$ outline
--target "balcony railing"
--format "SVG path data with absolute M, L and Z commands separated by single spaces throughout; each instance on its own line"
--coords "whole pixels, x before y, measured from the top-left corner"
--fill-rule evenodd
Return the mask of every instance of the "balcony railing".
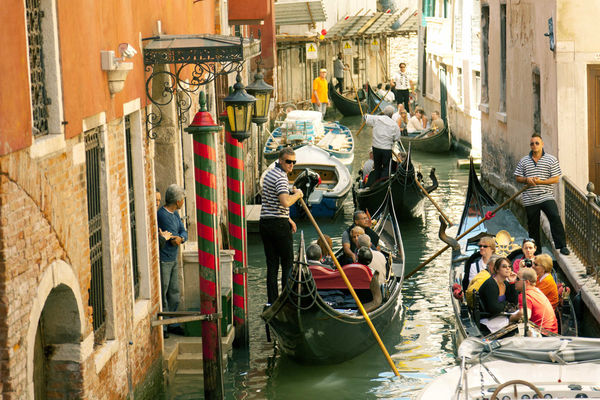
M 593 192 L 593 184 L 588 184 L 588 192 L 584 193 L 568 178 L 564 176 L 565 226 L 568 244 L 585 266 L 588 275 L 594 275 L 598 278 L 600 263 L 600 208 L 597 202 L 597 197 Z

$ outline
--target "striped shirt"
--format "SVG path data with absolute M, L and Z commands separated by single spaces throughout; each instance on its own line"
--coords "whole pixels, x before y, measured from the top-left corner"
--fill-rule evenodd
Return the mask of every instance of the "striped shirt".
M 520 160 L 514 172 L 514 176 L 525 177 L 537 177 L 542 180 L 546 180 L 558 176 L 562 175 L 558 160 L 553 156 L 542 151 L 542 156 L 537 163 L 533 160 L 531 152 Z M 554 200 L 554 196 L 553 185 L 547 185 L 543 184 L 531 187 L 523 192 L 522 199 L 524 206 L 529 206 L 537 204 L 550 200 Z
M 265 175 L 263 182 L 262 195 L 261 218 L 289 218 L 289 208 L 282 205 L 278 196 L 283 193 L 289 194 L 289 181 L 286 173 L 277 162 L 275 167 L 269 170 Z
M 407 73 L 399 72 L 398 72 L 394 74 L 393 79 L 395 83 L 395 86 L 396 90 L 409 90 L 410 88 L 410 81 L 409 77 Z

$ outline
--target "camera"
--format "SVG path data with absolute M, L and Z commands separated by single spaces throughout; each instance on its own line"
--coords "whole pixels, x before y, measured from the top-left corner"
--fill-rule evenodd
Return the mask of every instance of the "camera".
M 532 267 L 533 263 L 531 259 L 525 259 L 524 265 L 526 266 L 524 267 Z

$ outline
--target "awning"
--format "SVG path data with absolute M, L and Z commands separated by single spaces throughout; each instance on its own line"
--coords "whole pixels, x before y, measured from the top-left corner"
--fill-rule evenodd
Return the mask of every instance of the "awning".
M 326 21 L 326 15 L 322 0 L 303 0 L 305 1 L 292 0 L 280 1 L 275 2 L 275 25 L 294 25 L 309 24 L 313 25 L 317 22 Z
M 400 28 L 395 31 L 397 32 L 417 32 L 419 28 L 420 24 L 420 19 L 417 11 L 413 11 L 405 20 L 401 22 Z
M 391 25 L 405 17 L 406 21 L 411 20 L 413 14 L 408 14 L 408 7 L 403 10 L 392 13 L 377 12 L 372 14 L 355 16 L 351 16 L 337 22 L 334 26 L 329 29 L 327 36 L 330 37 L 336 36 L 345 37 L 368 35 L 393 34 L 394 32 L 405 31 L 403 23 L 399 30 L 393 30 Z
M 245 39 L 241 37 L 210 34 L 199 34 L 197 35 L 161 35 L 145 39 L 150 41 L 144 47 L 144 65 L 165 64 L 222 62 L 240 62 L 259 55 L 261 51 L 260 40 Z

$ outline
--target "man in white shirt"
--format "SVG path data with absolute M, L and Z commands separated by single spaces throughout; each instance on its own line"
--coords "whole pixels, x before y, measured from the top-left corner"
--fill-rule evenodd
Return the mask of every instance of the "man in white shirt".
M 409 110 L 409 105 L 410 91 L 413 86 L 413 82 L 409 78 L 406 68 L 406 64 L 402 62 L 399 65 L 400 70 L 392 76 L 392 85 L 395 91 L 395 98 L 398 104 L 403 103 L 406 110 Z
M 424 128 L 422 121 L 423 113 L 424 112 L 420 109 L 416 111 L 414 116 L 410 118 L 407 127 L 407 133 L 411 134 L 412 133 L 417 133 L 421 132 Z
M 372 145 L 374 165 L 374 169 L 371 173 L 376 180 L 382 177 L 387 177 L 389 166 L 391 160 L 393 144 L 400 138 L 400 130 L 397 124 L 391 118 L 394 112 L 394 106 L 386 106 L 382 113 L 385 115 L 365 115 L 364 118 L 367 125 L 373 127 L 372 135 L 373 133 Z M 373 181 L 371 178 L 369 181 Z

